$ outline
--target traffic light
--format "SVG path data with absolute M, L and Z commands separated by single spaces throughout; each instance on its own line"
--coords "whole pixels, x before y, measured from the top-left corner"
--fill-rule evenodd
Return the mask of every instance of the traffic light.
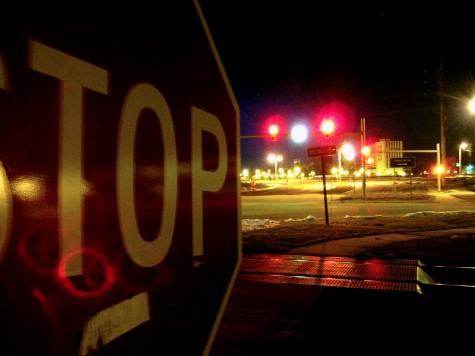
M 276 140 L 276 136 L 277 136 L 279 129 L 277 125 L 270 125 L 269 129 L 269 133 L 271 137 L 271 140 L 274 141 Z
M 361 151 L 362 154 L 367 157 L 369 156 L 371 151 L 369 146 L 364 146 Z
M 335 130 L 335 124 L 333 120 L 328 119 L 324 119 L 322 122 L 320 129 L 322 133 L 326 136 L 328 136 L 332 134 Z

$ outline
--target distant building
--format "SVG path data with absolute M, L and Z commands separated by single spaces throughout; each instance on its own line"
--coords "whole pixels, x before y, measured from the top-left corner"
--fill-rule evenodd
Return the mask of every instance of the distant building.
M 373 160 L 373 163 L 368 162 L 368 169 L 372 174 L 383 175 L 391 175 L 401 173 L 403 170 L 403 168 L 390 168 L 390 158 L 398 158 L 403 157 L 403 141 L 395 141 L 388 139 L 380 139 L 380 141 L 370 145 L 371 152 L 370 156 Z

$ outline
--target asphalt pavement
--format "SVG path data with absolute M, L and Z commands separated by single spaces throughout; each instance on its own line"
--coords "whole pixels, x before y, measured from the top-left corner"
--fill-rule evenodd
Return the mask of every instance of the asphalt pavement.
M 456 229 L 375 235 L 331 241 L 293 249 L 282 255 L 245 255 L 209 355 L 292 355 L 299 352 L 305 352 L 314 355 L 339 354 L 349 352 L 361 352 L 367 355 L 375 355 L 399 353 L 436 353 L 465 354 L 470 349 L 473 331 L 470 325 L 475 316 L 475 308 L 471 305 L 475 297 L 475 269 L 438 266 L 425 266 L 416 260 L 360 261 L 352 257 L 365 249 L 408 239 L 429 239 L 442 235 L 475 233 L 475 228 Z M 440 201 L 458 199 L 442 191 L 435 196 Z

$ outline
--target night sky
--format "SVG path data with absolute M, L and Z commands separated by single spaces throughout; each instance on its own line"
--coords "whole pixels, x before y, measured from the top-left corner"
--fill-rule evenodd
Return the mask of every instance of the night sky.
M 446 156 L 458 158 L 458 147 L 462 141 L 475 142 L 475 115 L 468 113 L 466 101 L 475 94 L 475 59 L 473 25 L 469 9 L 461 8 L 413 6 L 369 5 L 322 5 L 318 2 L 297 0 L 280 2 L 239 0 L 221 1 L 201 0 L 200 4 L 240 107 L 242 136 L 267 134 L 267 124 L 272 117 L 280 116 L 284 131 L 297 122 L 305 122 L 317 134 L 304 144 L 294 144 L 286 135 L 273 142 L 267 138 L 241 139 L 243 169 L 266 165 L 266 154 L 272 151 L 282 153 L 287 164 L 296 158 L 308 162 L 307 147 L 325 145 L 324 138 L 318 134 L 320 120 L 331 112 L 337 112 L 339 132 L 360 132 L 361 117 L 365 119 L 367 144 L 383 138 L 402 140 L 406 150 L 434 150 L 441 141 L 440 112 L 440 86 L 443 73 L 444 108 L 446 115 Z M 421 154 L 419 159 L 436 161 L 436 154 Z

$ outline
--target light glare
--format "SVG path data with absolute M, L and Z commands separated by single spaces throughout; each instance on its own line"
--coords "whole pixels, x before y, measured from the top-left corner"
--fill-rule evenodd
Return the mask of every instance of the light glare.
M 473 99 L 471 99 L 468 104 L 468 108 L 471 113 L 475 113 L 475 98 Z
M 308 131 L 306 127 L 302 125 L 299 124 L 299 125 L 294 126 L 291 131 L 291 139 L 296 143 L 301 143 L 306 141 L 308 136 Z
M 323 134 L 328 135 L 332 134 L 334 132 L 335 128 L 335 123 L 332 121 L 334 120 L 326 119 L 322 122 L 321 126 L 321 130 Z

